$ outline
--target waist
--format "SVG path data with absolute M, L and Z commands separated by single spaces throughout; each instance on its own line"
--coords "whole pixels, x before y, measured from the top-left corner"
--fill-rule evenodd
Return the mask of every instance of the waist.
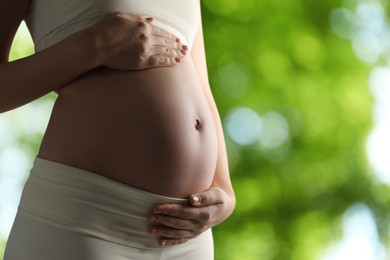
M 18 210 L 22 213 L 39 220 L 64 228 L 80 232 L 112 242 L 133 247 L 146 248 L 155 248 L 159 247 L 155 236 L 147 233 L 147 222 L 145 218 L 155 205 L 165 203 L 188 204 L 186 199 L 167 197 L 131 187 L 88 171 L 83 170 L 37 157 L 23 190 Z
M 91 72 L 61 89 L 52 114 L 39 154 L 43 158 L 60 162 L 91 171 L 133 186 L 164 195 L 182 197 L 208 188 L 214 174 L 216 159 L 216 135 L 214 122 L 210 109 L 197 79 L 190 59 L 177 67 L 130 72 L 113 71 L 102 69 Z

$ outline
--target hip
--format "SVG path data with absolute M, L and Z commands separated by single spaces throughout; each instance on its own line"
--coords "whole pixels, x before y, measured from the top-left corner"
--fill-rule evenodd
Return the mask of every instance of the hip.
M 56 259 L 60 256 L 66 259 L 105 259 L 119 257 L 124 254 L 130 259 L 159 259 L 163 255 L 178 255 L 187 259 L 200 259 L 198 257 L 207 252 L 208 257 L 201 259 L 212 259 L 212 243 L 211 230 L 207 231 L 200 236 L 182 245 L 164 248 L 160 248 L 155 237 L 147 233 L 147 222 L 145 217 L 152 207 L 161 203 L 189 204 L 186 199 L 167 197 L 137 189 L 87 171 L 46 160 L 37 157 L 23 190 L 16 218 L 7 243 L 5 259 L 28 259 L 32 256 L 36 256 L 36 259 Z M 186 258 L 192 254 L 195 258 Z M 67 248 L 71 243 L 73 248 Z M 100 250 L 104 247 L 104 252 Z

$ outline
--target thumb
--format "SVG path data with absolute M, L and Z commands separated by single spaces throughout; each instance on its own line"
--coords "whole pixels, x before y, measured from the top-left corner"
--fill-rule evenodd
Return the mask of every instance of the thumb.
M 201 193 L 193 194 L 189 196 L 189 200 L 192 206 L 199 207 L 206 206 L 223 203 L 222 194 L 221 195 L 222 190 L 220 188 L 214 187 L 206 191 Z

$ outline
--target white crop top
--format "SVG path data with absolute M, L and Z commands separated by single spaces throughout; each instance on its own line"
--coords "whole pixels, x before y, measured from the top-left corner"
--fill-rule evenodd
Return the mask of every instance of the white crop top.
M 153 24 L 162 28 L 172 33 L 180 39 L 186 45 L 191 48 L 198 27 L 200 16 L 197 0 L 31 0 L 28 12 L 25 21 L 30 32 L 35 46 L 35 51 L 38 52 L 62 40 L 68 36 L 78 31 L 91 25 L 102 18 L 109 13 L 120 12 L 136 13 L 144 17 L 152 16 L 154 19 Z

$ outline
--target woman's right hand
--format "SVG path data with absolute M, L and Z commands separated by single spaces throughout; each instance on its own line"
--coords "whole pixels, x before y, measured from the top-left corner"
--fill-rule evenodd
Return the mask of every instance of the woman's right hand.
M 138 70 L 159 67 L 173 66 L 179 63 L 186 54 L 187 46 L 183 45 L 176 36 L 159 27 L 153 25 L 153 17 L 144 18 L 135 14 L 116 12 L 108 15 L 90 27 L 96 37 L 96 42 L 101 54 L 98 60 L 98 65 L 120 70 Z

